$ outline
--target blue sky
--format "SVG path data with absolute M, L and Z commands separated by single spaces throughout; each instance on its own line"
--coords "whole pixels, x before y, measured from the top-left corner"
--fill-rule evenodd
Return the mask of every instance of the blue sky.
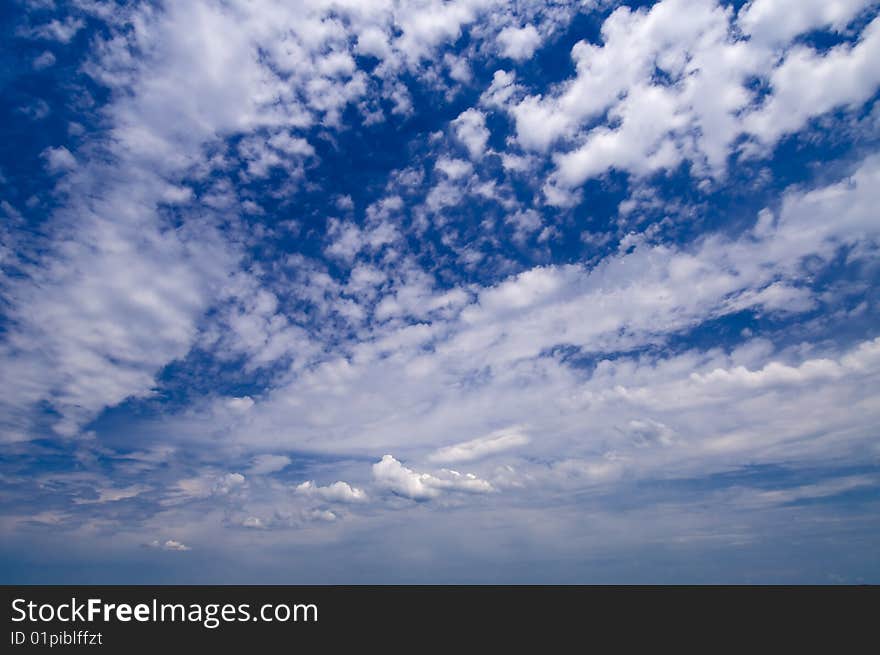
M 0 515 L 3 582 L 731 582 L 877 582 L 880 577 L 880 349 L 878 277 L 880 234 L 880 18 L 876 2 L 841 0 L 497 2 L 481 0 L 140 3 L 36 0 L 8 3 L 2 11 L 0 182 Z

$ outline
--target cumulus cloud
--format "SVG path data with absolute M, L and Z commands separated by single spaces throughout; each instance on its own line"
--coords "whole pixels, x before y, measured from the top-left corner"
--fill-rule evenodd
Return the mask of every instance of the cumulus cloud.
M 148 547 L 162 550 L 182 552 L 191 550 L 191 548 L 185 544 L 179 541 L 171 539 L 161 542 L 158 540 L 153 540 L 147 544 Z
M 825 53 L 819 53 L 807 47 L 796 47 L 789 51 L 780 65 L 772 71 L 769 79 L 773 92 L 759 108 L 744 117 L 744 129 L 764 143 L 773 143 L 783 135 L 799 130 L 809 119 L 839 107 L 858 108 L 875 93 L 880 80 L 880 17 L 871 22 L 862 33 L 860 41 L 855 46 L 845 45 L 838 46 Z
M 862 11 L 871 5 L 870 0 L 837 0 L 833 2 L 818 0 L 752 0 L 740 12 L 738 22 L 742 29 L 753 38 L 771 43 L 783 43 L 802 33 L 828 26 L 839 32 Z
M 453 127 L 458 138 L 465 146 L 472 159 L 478 159 L 484 155 L 489 136 L 489 132 L 485 124 L 485 116 L 478 110 L 471 108 L 459 115 L 453 122 Z
M 825 53 L 800 44 L 778 58 L 777 47 L 802 33 L 829 25 L 840 31 L 868 4 L 855 0 L 838 3 L 793 3 L 753 2 L 737 14 L 711 1 L 664 0 L 647 9 L 617 8 L 602 26 L 602 45 L 579 41 L 571 51 L 577 74 L 550 92 L 515 96 L 510 80 L 496 78 L 487 99 L 506 108 L 516 122 L 518 142 L 525 148 L 552 154 L 556 167 L 545 190 L 550 203 L 563 206 L 566 190 L 614 169 L 642 176 L 673 168 L 686 159 L 715 176 L 723 176 L 737 138 L 744 134 L 766 145 L 774 145 L 783 135 L 802 129 L 808 120 L 838 107 L 857 109 L 874 94 L 880 80 L 874 63 L 878 18 L 865 27 L 856 45 L 842 44 Z M 768 96 L 759 100 L 748 86 L 755 78 L 768 80 Z M 735 37 L 737 29 L 753 35 L 748 40 Z M 595 121 L 606 112 L 610 121 Z M 662 76 L 655 76 L 655 63 Z M 772 18 L 785 15 L 785 21 Z
M 491 483 L 477 477 L 473 474 L 462 474 L 453 470 L 444 469 L 436 475 L 425 473 L 418 473 L 406 467 L 390 455 L 384 455 L 381 460 L 372 466 L 373 477 L 377 485 L 402 496 L 415 500 L 424 500 L 436 498 L 446 491 L 461 491 L 471 493 L 486 493 L 493 490 Z
M 528 25 L 522 28 L 508 27 L 504 29 L 499 33 L 498 38 L 502 55 L 517 61 L 530 58 L 540 44 L 542 39 L 540 35 L 533 25 Z
M 352 486 L 345 482 L 339 481 L 323 487 L 316 485 L 314 481 L 307 481 L 300 484 L 296 487 L 296 494 L 303 495 L 309 497 L 316 497 L 329 502 L 341 502 L 345 503 L 354 502 L 360 502 L 367 499 L 366 493 L 362 490 Z

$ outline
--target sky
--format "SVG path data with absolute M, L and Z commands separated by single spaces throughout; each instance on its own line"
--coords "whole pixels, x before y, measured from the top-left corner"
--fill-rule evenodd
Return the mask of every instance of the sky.
M 866 0 L 662 0 L 658 2 L 438 0 L 197 0 L 178 2 L 13 0 L 0 13 L 0 581 L 18 583 L 879 583 L 880 571 L 880 6 Z

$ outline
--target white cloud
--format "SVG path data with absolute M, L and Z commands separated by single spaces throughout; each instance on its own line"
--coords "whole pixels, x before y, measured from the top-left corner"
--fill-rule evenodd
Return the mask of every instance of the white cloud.
M 219 494 L 227 494 L 245 484 L 246 481 L 245 476 L 239 473 L 229 473 L 220 478 L 214 485 L 212 492 Z
M 507 73 L 499 72 L 484 95 L 484 105 L 505 107 L 516 122 L 517 142 L 525 149 L 550 154 L 557 165 L 545 189 L 550 204 L 567 206 L 566 190 L 615 169 L 641 176 L 673 168 L 686 159 L 700 172 L 722 178 L 740 135 L 749 135 L 768 148 L 784 135 L 804 128 L 810 119 L 839 107 L 856 109 L 872 96 L 880 83 L 880 68 L 875 64 L 880 18 L 865 27 L 856 46 L 843 44 L 823 53 L 801 44 L 790 48 L 781 58 L 776 43 L 785 43 L 808 30 L 828 25 L 841 30 L 867 3 L 850 0 L 838 3 L 806 2 L 802 3 L 754 2 L 737 14 L 711 0 L 664 0 L 647 9 L 617 8 L 602 25 L 602 45 L 580 42 L 572 48 L 575 76 L 546 91 L 523 96 Z M 768 94 L 759 101 L 751 85 L 756 78 L 768 80 Z M 738 29 L 755 33 L 750 40 L 737 37 Z
M 469 175 L 473 170 L 471 163 L 461 159 L 445 158 L 440 158 L 435 163 L 435 168 L 440 171 L 449 178 L 455 180 Z
M 239 473 L 218 474 L 214 473 L 206 473 L 197 476 L 178 480 L 166 497 L 162 504 L 171 505 L 185 503 L 195 500 L 216 497 L 234 496 L 245 489 L 247 482 L 245 476 Z
M 645 175 L 661 169 L 671 169 L 681 161 L 682 155 L 676 143 L 676 133 L 687 127 L 687 118 L 678 110 L 676 98 L 663 88 L 651 86 L 629 88 L 627 98 L 612 109 L 610 114 L 613 121 L 621 123 L 619 128 L 597 128 L 591 131 L 585 142 L 575 150 L 556 157 L 557 171 L 554 179 L 566 187 L 576 187 L 591 177 L 595 177 L 610 169 L 628 170 L 638 175 Z
M 482 95 L 480 100 L 482 104 L 495 108 L 502 107 L 506 105 L 517 90 L 515 82 L 516 76 L 514 72 L 499 70 L 494 72 L 492 81 L 490 85 Z
M 393 242 L 400 237 L 395 226 L 389 222 L 382 221 L 367 229 L 363 229 L 353 222 L 345 220 L 331 219 L 328 226 L 327 237 L 331 242 L 325 251 L 330 256 L 340 258 L 347 261 L 353 261 L 360 252 L 364 250 L 375 251 Z
M 297 155 L 310 156 L 314 155 L 314 148 L 303 138 L 291 136 L 289 132 L 279 132 L 267 140 L 268 144 L 274 148 L 290 155 Z
M 97 498 L 78 498 L 74 500 L 75 503 L 80 504 L 102 503 L 115 502 L 136 497 L 149 489 L 149 488 L 143 485 L 134 484 L 126 487 L 114 488 L 104 488 L 96 489 L 98 496 Z
M 424 499 L 433 498 L 439 495 L 440 491 L 429 484 L 431 476 L 427 474 L 418 474 L 404 466 L 391 455 L 384 455 L 380 462 L 373 465 L 373 477 L 379 485 L 404 496 L 415 499 Z
M 641 420 L 634 419 L 629 421 L 625 427 L 625 431 L 632 439 L 635 444 L 647 446 L 660 445 L 668 446 L 675 442 L 674 431 L 664 424 L 660 422 L 649 419 Z
M 530 440 L 526 434 L 519 427 L 515 426 L 496 431 L 486 436 L 440 448 L 429 456 L 429 460 L 440 463 L 451 463 L 478 459 L 519 447 L 528 444 Z
M 182 542 L 175 540 L 169 539 L 161 543 L 159 540 L 153 540 L 147 544 L 148 547 L 158 549 L 169 551 L 175 551 L 182 552 L 191 550 L 191 548 Z
M 358 36 L 356 49 L 359 54 L 367 56 L 372 56 L 381 59 L 388 59 L 391 54 L 391 47 L 389 41 L 389 36 L 383 30 L 376 27 L 368 27 L 361 32 Z
M 522 28 L 508 27 L 502 30 L 498 36 L 498 41 L 501 47 L 501 52 L 503 56 L 519 61 L 530 58 L 540 44 L 542 39 L 540 35 L 533 25 L 528 25 Z
M 797 131 L 810 119 L 838 107 L 857 108 L 875 93 L 880 81 L 880 19 L 876 18 L 864 30 L 860 40 L 855 46 L 841 45 L 821 54 L 807 47 L 800 46 L 789 51 L 780 65 L 771 72 L 769 80 L 773 92 L 759 108 L 744 117 L 744 129 L 764 143 L 773 143 L 785 134 Z
M 860 12 L 872 4 L 870 0 L 752 0 L 739 13 L 738 22 L 742 29 L 753 38 L 773 44 L 784 43 L 796 36 L 808 31 L 829 26 L 839 33 Z
M 33 60 L 33 67 L 37 70 L 41 70 L 50 67 L 55 64 L 56 60 L 55 55 L 50 51 L 45 51 Z
M 485 125 L 485 115 L 478 110 L 471 108 L 459 115 L 452 123 L 457 137 L 466 147 L 472 159 L 480 159 L 485 153 L 489 136 L 489 132 Z
M 254 475 L 264 475 L 274 473 L 283 470 L 292 462 L 288 456 L 280 455 L 265 454 L 254 457 L 248 472 Z
M 59 173 L 73 170 L 77 167 L 77 163 L 76 159 L 65 146 L 51 147 L 43 151 L 42 156 L 45 162 L 47 170 L 52 173 Z
M 533 209 L 528 209 L 524 210 L 520 210 L 506 217 L 504 221 L 514 227 L 514 239 L 519 241 L 523 240 L 543 227 L 543 220 L 541 214 Z
M 856 475 L 833 479 L 814 484 L 809 484 L 779 489 L 762 490 L 756 489 L 743 489 L 733 491 L 733 502 L 751 508 L 769 505 L 777 505 L 833 496 L 859 489 L 876 487 L 879 481 L 874 477 L 866 475 Z
M 581 388 L 587 375 L 557 360 L 553 350 L 562 346 L 596 357 L 609 352 L 637 351 L 711 320 L 746 309 L 757 312 L 803 312 L 821 301 L 802 281 L 806 268 L 832 262 L 842 247 L 876 240 L 880 160 L 869 158 L 843 181 L 811 190 L 795 189 L 784 195 L 775 215 L 765 211 L 757 229 L 735 238 L 712 233 L 686 246 L 651 244 L 639 239 L 594 266 L 545 266 L 527 270 L 490 287 L 461 289 L 455 301 L 433 291 L 431 276 L 414 274 L 405 287 L 385 291 L 376 311 L 389 325 L 374 328 L 373 337 L 348 343 L 342 355 L 330 356 L 268 392 L 249 412 L 246 424 L 228 426 L 237 438 L 262 449 L 304 447 L 339 454 L 366 449 L 397 452 L 417 460 L 449 442 L 451 435 L 491 433 L 499 425 L 528 424 L 530 433 L 556 435 L 551 439 L 530 442 L 529 450 L 567 448 L 578 433 L 591 444 L 582 427 L 596 419 L 580 414 L 579 397 L 597 398 L 586 405 L 613 416 L 614 406 L 604 409 L 600 400 L 612 392 Z M 398 487 L 420 496 L 431 496 L 431 487 L 416 472 L 409 475 L 396 459 L 379 467 L 397 475 Z M 619 416 L 607 430 L 619 440 L 628 421 L 656 421 L 679 433 L 676 420 L 640 412 Z M 765 345 L 737 364 L 761 369 Z M 678 359 L 679 371 L 711 373 L 697 369 L 696 359 Z M 392 320 L 403 315 L 417 317 L 423 324 L 401 326 Z M 197 428 L 184 422 L 169 429 L 187 431 Z M 623 382 L 610 378 L 608 390 Z
M 836 262 L 864 277 L 877 262 L 880 159 L 870 156 L 839 181 L 789 190 L 758 215 L 755 228 L 665 242 L 660 231 L 635 232 L 642 211 L 677 209 L 649 196 L 621 205 L 619 226 L 574 225 L 590 216 L 528 206 L 498 168 L 544 193 L 547 204 L 568 208 L 582 200 L 578 185 L 615 168 L 643 177 L 690 161 L 695 176 L 721 177 L 744 136 L 746 155 L 761 156 L 780 138 L 833 108 L 858 108 L 876 89 L 877 24 L 847 26 L 865 2 L 754 2 L 740 12 L 707 0 L 664 0 L 643 11 L 618 7 L 603 24 L 601 44 L 580 43 L 571 51 L 576 74 L 555 86 L 524 88 L 530 77 L 499 70 L 478 102 L 429 139 L 430 154 L 418 154 L 382 184 L 330 199 L 318 222 L 282 202 L 297 184 L 319 195 L 309 175 L 320 151 L 343 143 L 336 130 L 349 108 L 369 121 L 416 110 L 406 85 L 419 83 L 449 100 L 470 79 L 468 58 L 501 51 L 514 62 L 530 57 L 561 16 L 531 24 L 544 5 L 524 3 L 523 16 L 482 1 L 395 3 L 232 2 L 120 8 L 83 68 L 112 93 L 100 116 L 109 133 L 77 140 L 76 157 L 63 147 L 46 149 L 43 159 L 66 203 L 46 222 L 46 247 L 22 275 L 1 282 L 11 327 L 0 349 L 2 439 L 11 443 L 45 435 L 45 423 L 76 446 L 77 467 L 108 466 L 113 477 L 38 480 L 67 509 L 12 519 L 102 535 L 130 519 L 148 534 L 176 534 L 155 547 L 184 551 L 186 542 L 246 545 L 256 536 L 287 544 L 340 544 L 343 531 L 387 528 L 391 509 L 443 523 L 442 513 L 394 497 L 436 501 L 492 534 L 513 516 L 521 522 L 510 543 L 561 543 L 559 525 L 589 516 L 590 534 L 570 546 L 575 553 L 599 532 L 633 534 L 633 524 L 656 520 L 649 512 L 608 518 L 598 500 L 641 480 L 701 477 L 751 464 L 804 467 L 864 461 L 876 454 L 878 340 L 824 332 L 840 314 L 876 311 L 870 297 L 850 307 L 847 288 L 827 287 L 821 272 Z M 159 373 L 173 361 L 169 375 L 185 374 L 254 379 L 264 386 L 251 398 L 210 394 L 148 420 L 131 416 L 131 450 L 112 451 L 124 436 L 83 433 L 88 421 L 128 398 L 150 398 L 166 383 Z M 776 321 L 805 313 L 790 332 L 706 347 L 680 345 L 690 330 L 741 311 Z M 873 484 L 854 480 L 721 497 L 734 507 L 773 507 Z M 526 247 L 533 238 L 542 244 L 563 223 L 599 249 L 621 246 L 600 260 L 568 264 Z M 487 116 L 507 110 L 517 129 L 497 158 L 488 149 Z M 818 51 L 790 39 L 820 25 L 846 35 L 846 44 Z M 358 481 L 292 486 L 281 475 L 294 451 L 304 479 Z M 279 234 L 292 235 L 275 261 L 259 261 L 251 254 Z M 280 173 L 287 187 L 259 199 L 250 187 Z M 490 207 L 472 227 L 455 214 L 476 200 Z M 1 205 L 13 222 L 36 210 L 24 198 Z M 470 45 L 454 56 L 441 49 L 468 28 Z M 522 253 L 502 259 L 494 246 L 509 238 Z M 369 76 L 356 68 L 355 53 L 377 58 Z M 297 250 L 305 242 L 320 244 L 332 262 Z M 468 461 L 469 473 L 430 467 Z M 429 229 L 424 251 L 409 247 Z M 766 97 L 754 94 L 755 80 L 766 82 Z M 370 471 L 362 462 L 389 451 Z M 241 474 L 220 466 L 245 461 Z M 15 249 L 2 242 L 4 266 Z M 566 503 L 595 503 L 589 513 Z M 451 158 L 461 145 L 469 160 Z M 694 227 L 715 223 L 708 213 Z
M 226 401 L 226 405 L 233 410 L 239 412 L 245 412 L 255 405 L 253 399 L 249 396 L 244 396 L 242 397 L 236 397 L 230 398 Z
M 23 34 L 35 38 L 57 41 L 64 44 L 69 43 L 84 26 L 85 24 L 81 18 L 67 17 L 62 21 L 54 19 L 42 25 L 29 29 L 23 31 Z
M 329 510 L 312 510 L 307 515 L 310 520 L 316 521 L 333 522 L 338 518 L 337 514 Z
M 314 481 L 307 481 L 300 484 L 296 487 L 296 494 L 303 495 L 309 497 L 316 497 L 326 501 L 348 503 L 365 501 L 367 497 L 365 492 L 342 481 L 338 481 L 332 484 L 323 487 L 316 485 Z
M 152 392 L 157 372 L 199 343 L 204 313 L 227 300 L 223 293 L 244 252 L 243 244 L 221 228 L 234 207 L 250 212 L 260 209 L 249 199 L 239 199 L 228 180 L 197 198 L 177 183 L 184 176 L 224 176 L 236 155 L 246 160 L 253 179 L 280 168 L 297 180 L 304 175 L 304 160 L 315 156 L 302 131 L 319 123 L 332 132 L 346 107 L 358 104 L 369 94 L 394 101 L 397 111 L 409 111 L 407 86 L 398 78 L 404 70 L 421 79 L 435 50 L 459 38 L 463 28 L 482 16 L 488 21 L 479 27 L 493 34 L 510 24 L 531 22 L 537 9 L 526 5 L 520 18 L 510 9 L 492 12 L 495 3 L 481 0 L 451 2 L 290 4 L 273 0 L 220 3 L 204 0 L 157 7 L 142 3 L 114 9 L 88 3 L 78 9 L 104 25 L 94 34 L 82 70 L 111 91 L 109 103 L 101 109 L 101 123 L 107 126 L 100 157 L 84 156 L 79 163 L 64 146 L 45 150 L 44 159 L 50 172 L 68 172 L 63 181 L 68 202 L 46 224 L 50 246 L 42 254 L 36 279 L 16 279 L 10 291 L 13 318 L 21 333 L 0 355 L 25 378 L 11 403 L 9 434 L 24 435 L 37 405 L 44 402 L 60 415 L 55 430 L 70 437 L 102 409 Z M 327 252 L 344 260 L 379 250 L 399 238 L 394 222 L 380 221 L 363 230 L 340 222 Z M 299 348 L 304 339 L 277 315 L 262 317 L 261 337 L 234 346 L 254 354 L 249 365 L 259 365 Z M 87 24 L 82 16 L 51 20 L 21 35 L 69 42 Z M 455 126 L 471 155 L 479 158 L 487 135 L 480 111 L 470 109 Z M 355 50 L 381 59 L 371 78 L 355 68 Z M 159 209 L 165 202 L 187 206 L 173 230 Z M 231 153 L 215 149 L 229 136 L 240 137 L 241 151 Z M 353 321 L 364 312 L 355 303 L 338 305 Z M 27 109 L 35 118 L 46 117 L 50 108 L 41 100 L 35 109 Z M 242 227 L 232 220 L 232 232 Z
M 384 455 L 380 461 L 374 464 L 372 468 L 374 480 L 380 487 L 414 500 L 424 500 L 438 497 L 445 491 L 462 491 L 472 493 L 486 493 L 493 490 L 490 483 L 471 474 L 462 474 L 452 470 L 444 469 L 436 475 L 425 473 L 418 473 L 404 466 L 391 455 Z

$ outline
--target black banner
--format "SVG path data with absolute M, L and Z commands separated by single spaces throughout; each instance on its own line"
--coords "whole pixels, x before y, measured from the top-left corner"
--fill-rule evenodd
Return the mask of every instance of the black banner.
M 736 645 L 751 650 L 771 643 L 824 645 L 839 652 L 843 644 L 874 644 L 880 587 L 579 587 L 409 586 L 405 587 L 233 586 L 149 587 L 103 586 L 1 587 L 7 628 L 3 652 L 15 653 L 76 648 L 110 653 L 165 652 L 237 652 L 257 647 L 259 652 L 294 652 L 302 648 L 354 647 L 367 652 L 400 652 L 453 648 L 470 652 L 478 643 L 496 648 L 530 646 L 540 650 L 593 650 L 600 644 L 615 644 L 615 648 Z

